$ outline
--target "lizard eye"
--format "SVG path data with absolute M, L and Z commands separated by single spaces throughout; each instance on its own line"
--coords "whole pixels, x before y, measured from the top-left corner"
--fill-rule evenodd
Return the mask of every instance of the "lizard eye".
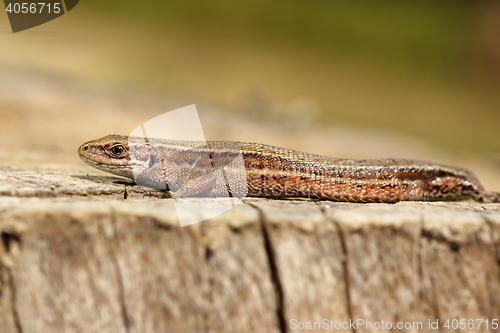
M 111 148 L 110 149 L 111 153 L 117 156 L 122 155 L 124 153 L 125 149 L 123 145 L 116 145 Z

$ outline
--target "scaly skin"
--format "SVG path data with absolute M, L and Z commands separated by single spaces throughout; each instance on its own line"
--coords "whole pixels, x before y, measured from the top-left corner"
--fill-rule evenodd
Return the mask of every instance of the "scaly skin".
M 366 202 L 431 201 L 473 199 L 479 202 L 499 202 L 500 194 L 486 192 L 473 174 L 464 169 L 419 161 L 402 159 L 359 160 L 339 159 L 305 153 L 257 143 L 215 141 L 201 142 L 179 141 L 111 135 L 82 144 L 78 151 L 84 162 L 97 169 L 135 180 L 138 184 L 171 191 L 174 197 L 209 196 L 232 196 L 239 197 L 248 196 L 274 198 L 285 197 L 305 197 L 336 201 Z

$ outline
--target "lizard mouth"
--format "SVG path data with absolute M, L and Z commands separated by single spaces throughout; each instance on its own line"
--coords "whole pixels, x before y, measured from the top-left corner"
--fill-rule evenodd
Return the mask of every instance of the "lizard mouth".
M 93 147 L 88 143 L 81 145 L 78 150 L 78 152 L 80 159 L 90 166 L 96 167 L 100 165 L 105 165 L 104 161 L 99 161 L 103 159 L 100 155 L 95 153 L 95 147 Z
M 102 171 L 111 173 L 117 175 L 127 177 L 133 179 L 133 175 L 132 170 L 128 167 L 128 163 L 123 159 L 113 159 L 103 154 L 99 146 L 92 145 L 92 142 L 88 142 L 81 145 L 78 150 L 79 156 L 82 161 L 88 165 L 94 168 Z
M 84 155 L 80 155 L 80 159 L 85 163 L 90 166 L 98 170 L 120 176 L 126 177 L 132 179 L 134 179 L 134 175 L 132 171 L 128 168 L 127 168 L 120 166 L 110 165 L 103 163 L 101 163 L 91 159 Z
M 88 165 L 92 167 L 103 171 L 112 172 L 112 169 L 107 165 L 103 163 L 98 162 L 83 154 L 80 154 L 79 156 L 82 161 Z

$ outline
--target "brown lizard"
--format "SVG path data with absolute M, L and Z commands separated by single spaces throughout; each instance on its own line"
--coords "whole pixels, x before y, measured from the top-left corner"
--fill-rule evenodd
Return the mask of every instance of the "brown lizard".
M 256 143 L 221 141 L 193 142 L 110 135 L 100 139 L 89 141 L 79 147 L 78 152 L 84 162 L 97 169 L 135 180 L 139 184 L 170 191 L 174 197 L 211 196 L 228 196 L 241 197 L 247 196 L 272 198 L 287 197 L 305 197 L 325 200 L 359 202 L 433 201 L 473 199 L 479 202 L 500 202 L 500 194 L 493 192 L 486 192 L 473 174 L 465 169 L 406 159 L 380 159 L 356 160 L 332 158 Z

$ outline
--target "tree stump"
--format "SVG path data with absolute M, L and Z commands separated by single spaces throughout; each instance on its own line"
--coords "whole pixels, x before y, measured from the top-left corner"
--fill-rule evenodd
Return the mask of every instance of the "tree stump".
M 290 332 L 294 331 L 383 332 L 398 328 L 406 332 L 436 331 L 432 325 L 438 324 L 438 331 L 473 332 L 497 332 L 500 318 L 500 204 L 410 202 L 394 204 L 355 204 L 320 201 L 247 199 L 230 211 L 194 225 L 180 227 L 172 200 L 161 192 L 139 187 L 116 177 L 100 177 L 54 171 L 15 170 L 4 168 L 0 170 L 0 269 L 1 275 L 0 332 L 127 332 Z M 209 211 L 213 201 L 206 199 L 202 203 Z M 186 204 L 200 204 L 200 199 L 186 200 Z

